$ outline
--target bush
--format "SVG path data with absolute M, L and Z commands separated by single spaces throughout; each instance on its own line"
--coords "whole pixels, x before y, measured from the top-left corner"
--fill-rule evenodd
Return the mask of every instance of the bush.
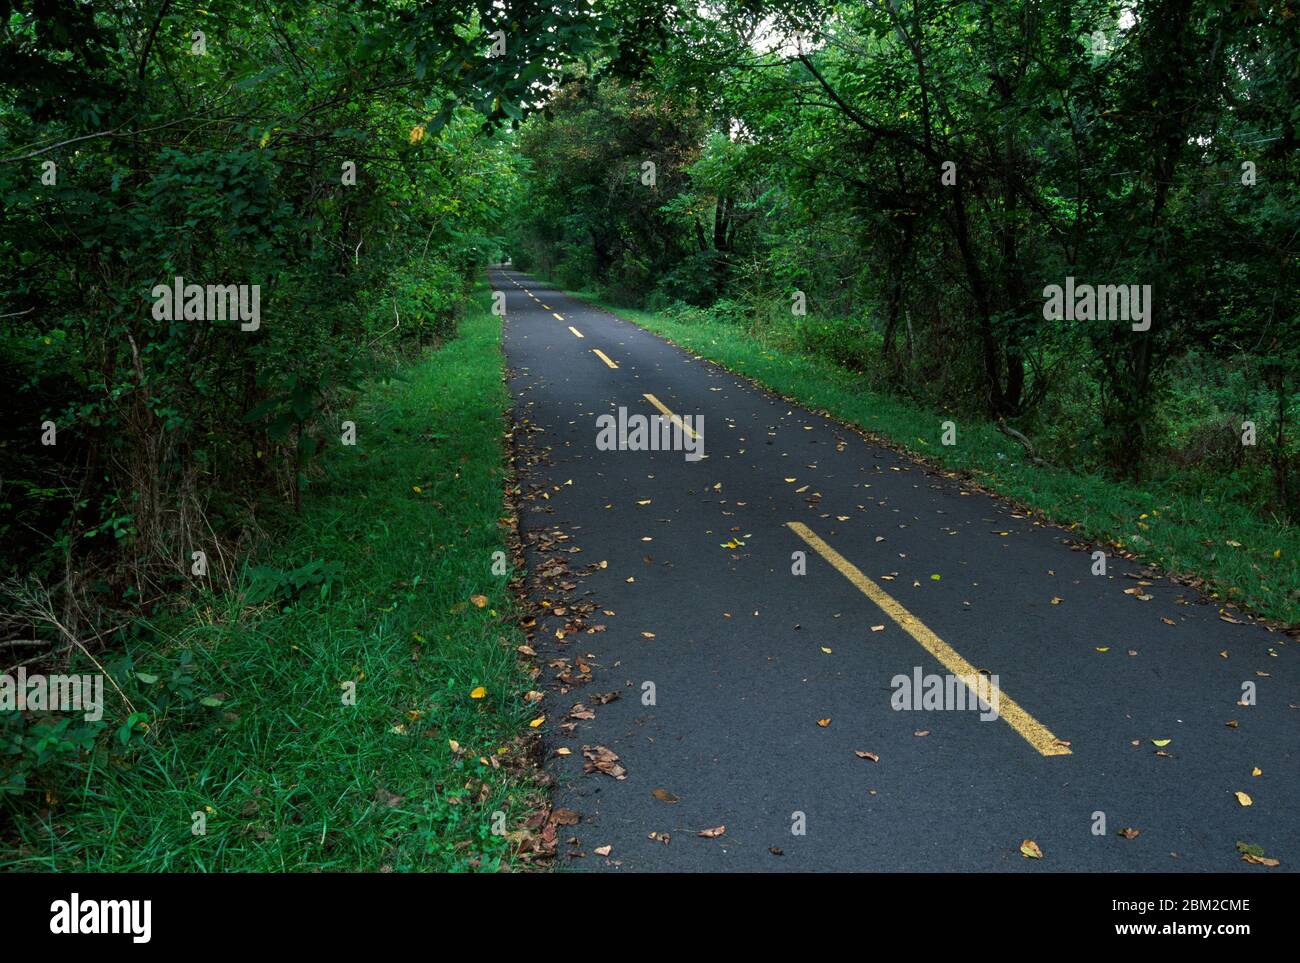
M 882 336 L 860 319 L 840 318 L 828 319 L 807 317 L 800 320 L 796 327 L 798 347 L 807 353 L 826 357 L 844 367 L 857 371 L 867 371 L 881 357 L 883 342 Z
M 383 299 L 375 320 L 384 330 L 396 327 L 395 335 L 404 340 L 414 340 L 421 344 L 445 341 L 455 336 L 466 302 L 467 280 L 444 260 L 431 258 L 426 262 L 417 259 L 396 270 L 391 277 L 390 293 Z
M 664 303 L 680 302 L 699 307 L 708 307 L 716 301 L 726 276 L 725 264 L 718 252 L 709 250 L 693 253 L 669 269 L 655 287 L 652 299 L 656 298 Z

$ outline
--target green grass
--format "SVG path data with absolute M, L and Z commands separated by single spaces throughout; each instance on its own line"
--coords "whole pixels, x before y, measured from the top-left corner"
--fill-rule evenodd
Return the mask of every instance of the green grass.
M 492 575 L 493 552 L 505 549 L 503 412 L 507 405 L 498 323 L 481 287 L 456 339 L 401 372 L 401 379 L 372 385 L 338 419 L 356 421 L 358 445 L 333 449 L 288 538 L 268 546 L 255 562 L 280 570 L 296 569 L 314 558 L 336 564 L 338 575 L 326 592 L 312 585 L 295 600 L 248 606 L 242 596 L 209 596 L 153 643 L 130 648 L 135 672 L 124 686 L 137 707 L 150 712 L 149 730 L 124 749 L 105 737 L 89 760 L 59 770 L 68 777 L 37 801 L 28 797 L 0 835 L 0 870 L 231 871 L 491 870 L 511 860 L 508 838 L 492 834 L 492 812 L 503 811 L 509 832 L 520 828 L 532 789 L 521 755 L 529 714 L 521 695 L 529 687 L 513 647 L 524 640 L 508 619 L 512 604 L 506 575 Z M 111 696 L 105 721 L 118 726 L 126 713 Z M 194 812 L 207 812 L 206 835 L 191 834 Z M 356 681 L 356 705 L 344 706 L 342 683 Z M 192 661 L 191 683 L 181 665 L 186 652 Z M 472 700 L 470 690 L 482 685 L 487 697 Z M 486 595 L 483 609 L 469 599 Z M 485 764 L 495 754 L 502 767 Z
M 1048 520 L 1072 528 L 1082 538 L 1110 542 L 1170 572 L 1203 579 L 1212 598 L 1241 605 L 1258 614 L 1290 624 L 1300 624 L 1300 530 L 1259 516 L 1226 494 L 1207 491 L 1194 495 L 1162 485 L 1136 486 L 1097 476 L 1040 467 L 1025 461 L 1023 448 L 986 421 L 957 419 L 957 445 L 941 445 L 941 423 L 951 417 L 870 389 L 862 377 L 822 357 L 801 353 L 737 325 L 709 319 L 685 322 L 653 312 L 618 306 L 588 292 L 571 292 L 756 382 L 781 395 L 856 426 L 897 449 L 908 451 L 951 471 L 968 472 L 977 484 L 1035 510 Z

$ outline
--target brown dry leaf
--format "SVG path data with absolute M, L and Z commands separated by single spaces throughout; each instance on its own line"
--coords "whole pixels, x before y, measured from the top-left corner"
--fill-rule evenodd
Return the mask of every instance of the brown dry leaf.
M 1253 805 L 1253 800 L 1247 793 L 1240 791 L 1235 791 L 1234 796 L 1235 794 L 1237 800 L 1242 807 L 1248 807 Z
M 831 722 L 831 718 L 825 718 L 817 721 L 817 726 L 824 728 L 829 726 Z
M 582 751 L 585 759 L 584 771 L 588 773 L 601 772 L 619 780 L 626 778 L 626 770 L 620 763 L 618 756 L 606 747 L 597 745 L 598 746 L 584 746 Z
M 1020 844 L 1020 853 L 1027 858 L 1042 859 L 1043 855 L 1042 851 L 1038 844 L 1032 840 L 1026 839 Z
M 929 730 L 919 730 L 914 732 L 914 737 L 925 737 L 929 735 Z
M 470 598 L 470 602 L 480 609 L 486 607 L 488 601 L 485 595 L 472 595 Z
M 659 788 L 651 790 L 651 795 L 660 801 L 669 804 L 674 804 L 678 802 L 680 797 L 665 789 Z
M 564 826 L 577 825 L 580 821 L 580 816 L 577 812 L 570 809 L 562 808 L 558 808 L 552 814 L 552 822 L 557 825 Z
M 1273 858 L 1257 856 L 1251 853 L 1247 853 L 1242 856 L 1242 860 L 1252 864 L 1273 867 L 1280 865 L 1280 860 Z
M 1126 839 L 1136 839 L 1140 834 L 1140 830 L 1133 828 L 1121 828 L 1116 834 Z
M 697 835 L 703 838 L 717 838 L 721 836 L 725 833 L 726 829 L 725 825 L 721 825 L 716 827 L 699 831 Z
M 861 759 L 866 759 L 875 762 L 879 762 L 879 756 L 873 752 L 861 751 L 855 751 L 856 756 Z
M 594 848 L 593 852 L 598 855 L 604 857 L 608 857 L 612 850 L 612 845 L 607 845 Z

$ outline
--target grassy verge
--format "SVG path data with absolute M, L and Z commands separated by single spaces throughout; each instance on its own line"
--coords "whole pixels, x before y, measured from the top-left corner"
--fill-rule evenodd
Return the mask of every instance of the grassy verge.
M 824 358 L 803 354 L 769 342 L 737 325 L 710 320 L 685 322 L 652 312 L 617 306 L 587 292 L 571 292 L 756 382 L 777 393 L 852 424 L 898 448 L 912 452 L 948 470 L 968 472 L 976 482 L 1078 532 L 1084 538 L 1109 542 L 1167 570 L 1202 580 L 1212 599 L 1243 606 L 1261 615 L 1293 625 L 1300 624 L 1300 530 L 1257 515 L 1227 497 L 1208 490 L 1195 497 L 1158 486 L 1141 487 L 1100 477 L 1041 467 L 1025 461 L 1023 449 L 988 422 L 957 420 L 957 445 L 941 445 L 941 423 L 950 417 L 868 389 L 861 377 Z
M 298 576 L 274 599 L 251 606 L 246 596 L 211 596 L 151 643 L 132 645 L 125 693 L 150 720 L 125 746 L 105 737 L 59 788 L 44 789 L 44 806 L 5 827 L 0 870 L 491 870 L 510 860 L 508 838 L 492 832 L 493 812 L 505 813 L 505 826 L 520 826 L 531 785 L 523 765 L 527 677 L 517 664 L 507 575 L 492 575 L 493 553 L 505 550 L 503 493 L 507 463 L 502 441 L 503 383 L 499 325 L 481 288 L 457 338 L 392 380 L 370 386 L 340 420 L 356 421 L 357 446 L 338 446 L 326 459 L 326 478 L 311 488 L 289 538 L 268 547 L 257 563 L 266 574 L 296 572 L 317 559 L 319 582 Z M 121 703 L 110 696 L 105 721 L 117 726 Z M 205 834 L 193 833 L 197 812 L 206 816 Z M 349 683 L 355 683 L 355 705 L 345 704 Z

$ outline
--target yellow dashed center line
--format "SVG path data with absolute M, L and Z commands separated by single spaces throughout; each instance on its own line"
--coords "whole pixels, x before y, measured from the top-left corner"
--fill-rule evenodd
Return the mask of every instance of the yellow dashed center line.
M 560 314 L 556 312 L 552 312 L 554 318 L 555 317 L 558 321 L 563 321 L 564 319 Z
M 543 303 L 542 306 L 545 310 L 551 310 L 549 305 Z
M 642 396 L 692 438 L 698 439 L 699 435 L 685 424 L 679 416 L 674 413 L 669 409 L 652 394 L 647 393 Z
M 977 670 L 931 630 L 839 553 L 800 522 L 791 521 L 786 524 L 792 530 L 910 635 L 951 673 L 963 681 L 975 696 L 980 696 L 967 680 L 977 678 Z M 1072 751 L 1050 731 L 999 689 L 996 694 L 998 715 L 1041 754 L 1045 756 L 1069 755 Z
M 584 337 L 575 327 L 569 326 L 568 328 L 576 337 L 580 339 Z
M 595 354 L 611 369 L 618 369 L 618 365 L 602 352 L 598 349 L 592 349 Z

